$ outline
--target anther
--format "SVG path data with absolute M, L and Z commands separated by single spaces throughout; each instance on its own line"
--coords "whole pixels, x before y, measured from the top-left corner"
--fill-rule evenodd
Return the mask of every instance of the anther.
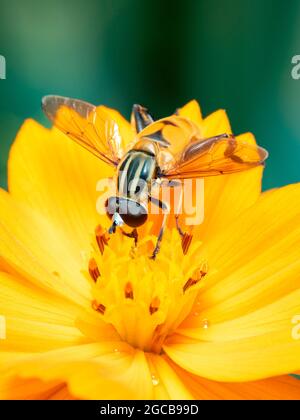
M 152 301 L 149 307 L 149 309 L 150 315 L 151 315 L 158 311 L 160 304 L 160 299 L 157 297 L 155 297 Z
M 184 235 L 182 237 L 182 248 L 184 255 L 186 255 L 188 251 L 192 241 L 193 237 L 194 236 L 188 233 L 184 233 Z
M 183 287 L 183 292 L 185 293 L 189 288 L 198 283 L 199 279 L 189 278 Z
M 99 249 L 102 255 L 104 253 L 104 249 L 107 244 L 108 246 L 109 236 L 109 235 L 105 229 L 100 225 L 98 225 L 95 230 L 96 239 Z
M 92 308 L 96 311 L 103 315 L 105 313 L 106 307 L 102 304 L 98 304 L 96 300 L 93 300 L 92 303 Z
M 130 282 L 127 282 L 125 286 L 125 291 L 124 289 L 125 294 L 125 298 L 128 299 L 133 299 L 134 297 L 132 285 Z
M 100 272 L 98 267 L 97 264 L 96 260 L 93 257 L 89 262 L 89 273 L 93 281 L 96 283 L 98 278 L 100 277 Z
M 199 270 L 199 274 L 201 277 L 201 278 L 205 276 L 208 272 L 208 264 L 205 260 L 205 262 L 203 262 Z
M 208 266 L 206 262 L 204 262 L 199 269 L 197 269 L 191 278 L 189 278 L 183 287 L 183 292 L 185 293 L 188 289 L 194 285 L 195 285 L 207 274 L 208 270 Z

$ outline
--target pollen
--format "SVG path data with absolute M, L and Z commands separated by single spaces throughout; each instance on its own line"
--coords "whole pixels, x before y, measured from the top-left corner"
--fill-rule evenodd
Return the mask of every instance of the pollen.
M 95 231 L 87 274 L 93 280 L 90 284 L 93 297 L 92 308 L 103 321 L 113 326 L 121 339 L 136 348 L 151 352 L 160 353 L 165 339 L 174 332 L 194 309 L 201 288 L 208 272 L 208 266 L 206 262 L 199 259 L 201 242 L 189 240 L 189 251 L 187 255 L 183 256 L 182 240 L 176 229 L 172 230 L 167 229 L 160 252 L 154 262 L 150 257 L 157 238 L 149 234 L 139 239 L 137 243 L 131 238 L 118 231 L 113 235 L 109 236 L 105 230 L 99 226 Z

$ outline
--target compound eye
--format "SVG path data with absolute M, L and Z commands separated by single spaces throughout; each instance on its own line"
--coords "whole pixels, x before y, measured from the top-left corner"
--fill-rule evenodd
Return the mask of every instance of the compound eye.
M 119 198 L 117 197 L 109 197 L 111 198 L 107 199 L 105 204 L 106 212 L 110 219 L 112 219 L 112 218 L 117 211 L 118 213 L 119 207 Z

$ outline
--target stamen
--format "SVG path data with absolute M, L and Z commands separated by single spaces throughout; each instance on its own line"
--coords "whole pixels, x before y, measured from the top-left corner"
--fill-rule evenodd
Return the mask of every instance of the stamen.
M 160 305 L 160 299 L 157 297 L 155 297 L 152 301 L 149 307 L 149 311 L 152 316 L 155 312 L 159 311 L 158 310 Z
M 204 262 L 198 270 L 196 270 L 192 277 L 187 280 L 187 281 L 183 287 L 183 291 L 184 293 L 191 287 L 196 284 L 207 274 L 208 270 L 208 266 L 206 262 Z
M 205 260 L 205 262 L 203 262 L 199 270 L 199 277 L 200 275 L 202 279 L 208 272 L 208 264 Z
M 188 233 L 184 233 L 183 237 L 182 238 L 182 248 L 184 255 L 186 255 L 188 251 L 192 241 L 193 237 L 194 236 Z
M 100 272 L 98 267 L 97 264 L 96 260 L 93 257 L 89 262 L 89 273 L 93 281 L 96 283 L 98 278 L 100 277 Z
M 104 252 L 105 245 L 108 245 L 109 237 L 109 235 L 107 231 L 100 225 L 98 225 L 95 230 L 96 240 L 101 254 L 105 253 Z
M 134 297 L 132 285 L 130 282 L 127 282 L 125 286 L 125 298 L 128 299 L 133 299 Z
M 166 231 L 167 244 L 162 247 L 160 260 L 155 263 L 149 260 L 148 256 L 153 237 L 149 233 L 136 244 L 132 241 L 137 239 L 137 231 L 128 233 L 119 228 L 114 237 L 109 237 L 107 230 L 99 226 L 95 230 L 92 240 L 90 257 L 85 256 L 85 268 L 84 273 L 89 282 L 92 296 L 90 303 L 92 311 L 101 321 L 111 326 L 122 341 L 129 343 L 132 347 L 157 354 L 162 354 L 165 340 L 191 315 L 198 316 L 197 320 L 198 324 L 204 319 L 202 308 L 202 301 L 199 295 L 199 289 L 205 286 L 205 276 L 208 270 L 205 258 L 197 259 L 194 255 L 202 255 L 202 243 L 198 240 L 192 243 L 193 231 L 188 229 L 186 234 L 179 235 L 175 229 Z M 115 358 L 121 350 L 115 345 L 111 350 Z M 203 321 L 202 328 L 207 330 L 209 323 Z M 153 385 L 157 383 L 157 379 L 153 377 Z M 183 257 L 183 251 L 189 253 Z
M 98 304 L 96 300 L 93 300 L 92 303 L 92 308 L 96 311 L 103 315 L 104 315 L 106 308 L 103 304 Z
M 188 280 L 183 287 L 183 291 L 184 293 L 192 286 L 198 283 L 199 280 L 197 279 L 189 278 Z

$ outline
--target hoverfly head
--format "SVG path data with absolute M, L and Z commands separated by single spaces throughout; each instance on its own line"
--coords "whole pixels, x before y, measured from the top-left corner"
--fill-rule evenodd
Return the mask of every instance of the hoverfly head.
M 106 211 L 109 218 L 112 219 L 113 223 L 110 229 L 112 234 L 114 232 L 117 226 L 121 226 L 124 224 L 134 228 L 141 226 L 145 223 L 148 217 L 148 213 L 146 205 L 144 203 L 133 200 L 129 198 L 121 197 L 110 197 L 106 202 Z

